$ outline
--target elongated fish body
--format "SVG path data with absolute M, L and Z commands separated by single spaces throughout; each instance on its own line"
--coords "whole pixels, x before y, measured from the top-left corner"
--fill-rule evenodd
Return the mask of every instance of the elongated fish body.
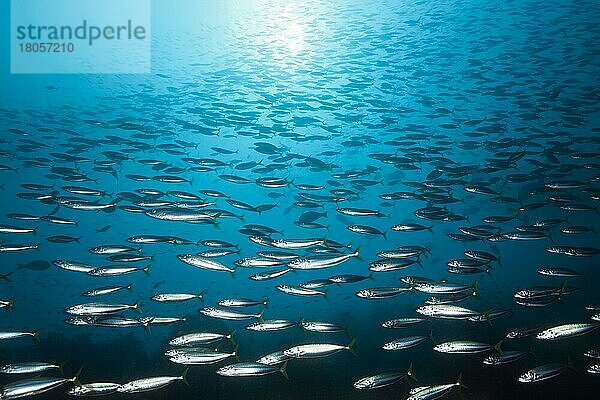
M 420 282 L 413 285 L 414 289 L 420 292 L 431 294 L 446 294 L 457 293 L 466 291 L 473 290 L 473 286 L 470 286 L 461 284 L 457 284 L 446 282 Z
M 375 272 L 386 272 L 395 271 L 406 268 L 418 262 L 417 260 L 405 259 L 382 259 L 380 260 L 374 261 L 369 264 L 370 265 L 369 270 Z
M 567 338 L 571 337 L 580 336 L 590 332 L 600 327 L 600 324 L 584 323 L 573 323 L 569 324 L 565 324 L 546 329 L 537 334 L 536 338 L 544 340 L 554 340 Z
M 262 312 L 255 314 L 250 314 L 244 313 L 234 310 L 229 309 L 222 307 L 204 307 L 198 311 L 202 314 L 213 318 L 229 320 L 246 320 L 256 318 L 261 318 Z
M 369 288 L 358 291 L 356 294 L 358 297 L 366 299 L 380 299 L 392 297 L 396 296 L 404 292 L 410 291 L 412 288 L 400 287 L 376 287 L 374 288 Z
M 133 286 L 130 284 L 126 286 L 111 286 L 103 287 L 84 292 L 83 295 L 85 296 L 92 297 L 104 295 L 127 289 L 130 290 Z
M 384 328 L 395 329 L 408 327 L 416 325 L 426 321 L 426 318 L 412 317 L 407 317 L 403 318 L 398 318 L 390 320 L 385 321 L 380 325 Z
M 568 367 L 563 364 L 551 363 L 553 364 L 547 364 L 533 368 L 522 374 L 518 377 L 518 382 L 525 383 L 532 383 L 547 380 L 555 377 L 563 373 Z
M 582 276 L 582 274 L 578 272 L 571 269 L 558 267 L 550 267 L 546 268 L 540 268 L 537 272 L 541 275 L 552 277 L 557 277 L 561 278 Z
M 348 345 L 343 345 L 324 343 L 309 344 L 294 346 L 283 351 L 285 355 L 292 358 L 318 358 L 330 356 L 344 350 L 352 350 L 353 342 Z
M 364 377 L 354 382 L 353 386 L 357 389 L 375 389 L 383 387 L 392 385 L 401 380 L 406 378 L 409 375 L 405 372 L 388 372 L 375 375 Z
M 501 353 L 499 353 L 488 356 L 483 360 L 483 364 L 488 365 L 499 365 L 511 363 L 517 361 L 521 359 L 527 355 L 527 353 L 522 351 L 504 351 Z
M 131 309 L 138 309 L 138 303 L 130 305 L 126 304 L 95 303 L 86 303 L 73 306 L 66 309 L 65 312 L 69 314 L 82 316 L 83 315 L 99 315 L 106 314 L 115 313 Z
M 89 252 L 93 254 L 104 255 L 111 255 L 132 252 L 137 252 L 141 251 L 141 248 L 135 248 L 130 246 L 122 245 L 102 245 L 104 246 L 99 246 L 89 249 Z
M 299 286 L 281 285 L 277 285 L 276 289 L 284 293 L 299 296 L 325 296 L 327 293 L 318 290 L 305 288 Z
M 359 252 L 355 251 L 354 253 L 337 256 L 330 257 L 332 256 L 309 257 L 297 258 L 292 260 L 288 263 L 288 267 L 293 269 L 304 270 L 319 269 L 326 268 L 338 265 L 346 261 L 351 258 L 359 256 Z
M 216 351 L 213 349 L 201 347 L 186 347 L 168 350 L 164 353 L 171 362 L 184 365 L 204 365 L 213 364 L 229 358 L 236 356 L 236 351 L 229 353 Z
M 451 341 L 435 345 L 433 348 L 434 350 L 442 353 L 453 354 L 470 354 L 484 352 L 494 348 L 492 347 L 494 346 L 484 343 L 468 341 Z
M 62 368 L 58 365 L 50 363 L 42 362 L 23 362 L 19 363 L 7 364 L 0 367 L 0 373 L 9 374 L 22 374 L 37 373 L 49 370 Z
M 234 273 L 235 269 L 230 268 L 214 260 L 197 255 L 193 254 L 182 254 L 177 256 L 181 261 L 189 265 L 199 268 L 212 271 L 224 271 Z
M 138 319 L 143 325 L 165 325 L 172 324 L 180 322 L 186 322 L 188 318 L 184 317 L 173 317 L 151 316 L 145 316 Z
M 0 253 L 5 252 L 16 252 L 30 250 L 39 248 L 38 244 L 31 245 L 11 244 L 0 244 Z
M 304 321 L 300 321 L 298 325 L 303 329 L 307 331 L 324 333 L 328 333 L 347 332 L 346 328 L 336 324 L 327 322 Z
M 354 283 L 360 282 L 367 279 L 371 278 L 371 275 L 366 276 L 362 275 L 348 274 L 344 274 L 340 275 L 336 275 L 329 278 L 327 279 L 333 283 L 339 284 Z
M 272 267 L 277 266 L 285 265 L 285 262 L 277 259 L 266 257 L 245 257 L 247 258 L 242 258 L 235 261 L 234 264 L 241 267 L 256 268 Z
M 278 368 L 275 366 L 254 362 L 241 362 L 243 363 L 232 364 L 219 368 L 216 372 L 218 375 L 230 377 L 239 377 L 260 376 L 269 375 L 274 373 L 281 372 L 285 375 L 285 363 L 283 368 Z
M 457 382 L 452 384 L 447 384 L 417 387 L 410 390 L 410 396 L 405 400 L 431 400 L 440 398 L 459 386 Z
M 116 392 L 121 385 L 117 383 L 103 382 L 98 382 L 94 383 L 80 384 L 66 391 L 66 394 L 76 396 L 101 396 L 109 394 Z
M 133 273 L 138 272 L 142 272 L 149 273 L 149 266 L 142 268 L 124 265 L 122 266 L 111 266 L 94 268 L 86 273 L 91 276 L 102 277 L 108 277 L 124 275 Z
M 41 394 L 56 388 L 68 382 L 74 382 L 76 378 L 56 378 L 49 377 L 45 378 L 31 378 L 9 383 L 4 386 L 0 392 L 0 398 L 8 400 L 21 398 Z
M 277 240 L 272 240 L 270 244 L 272 247 L 289 250 L 296 250 L 324 244 L 324 239 L 275 239 Z
M 296 326 L 298 324 L 294 321 L 287 320 L 281 319 L 274 320 L 263 320 L 256 322 L 250 324 L 246 326 L 247 331 L 248 330 L 260 332 L 273 331 L 283 330 Z
M 36 340 L 38 340 L 39 336 L 39 332 L 34 332 L 14 331 L 0 331 L 0 340 L 5 340 L 18 338 L 27 337 L 31 337 L 35 339 Z
M 298 286 L 305 289 L 317 289 L 319 288 L 328 286 L 332 284 L 332 282 L 328 279 L 315 279 L 317 280 L 313 280 L 306 282 L 302 283 Z
M 396 351 L 406 349 L 417 346 L 425 342 L 429 338 L 426 336 L 409 336 L 411 337 L 406 337 L 393 340 L 384 344 L 382 348 L 389 351 Z
M 230 307 L 249 307 L 253 306 L 262 305 L 267 306 L 268 302 L 268 299 L 261 300 L 257 300 L 244 298 L 234 298 L 221 300 L 218 303 L 219 306 Z
M 269 365 L 279 365 L 291 359 L 292 358 L 284 354 L 284 351 L 280 350 L 263 356 L 256 361 L 258 363 Z
M 153 218 L 166 221 L 176 221 L 189 222 L 209 220 L 215 219 L 220 214 L 218 213 L 210 212 L 205 210 L 201 211 L 188 210 L 172 208 L 163 208 L 165 209 L 156 208 L 145 212 L 146 215 Z
M 203 299 L 203 293 L 196 294 L 178 293 L 165 293 L 163 294 L 158 294 L 151 297 L 152 300 L 159 302 L 182 302 L 194 299 Z
M 269 271 L 257 273 L 250 276 L 250 279 L 256 281 L 262 281 L 274 279 L 284 275 L 293 270 L 291 269 L 280 269 L 282 270 Z
M 185 375 L 181 376 L 165 376 L 144 378 L 132 381 L 119 386 L 117 389 L 117 392 L 122 393 L 134 393 L 145 392 L 159 389 L 165 387 L 178 380 L 185 380 Z
M 232 340 L 233 334 L 224 334 L 208 332 L 198 332 L 196 333 L 192 333 L 179 336 L 170 340 L 168 345 L 175 346 L 194 346 L 198 344 L 208 344 L 213 343 L 219 341 L 223 339 L 227 339 Z
M 419 307 L 416 310 L 417 313 L 434 318 L 449 319 L 466 319 L 478 316 L 482 313 L 463 307 L 449 304 L 437 304 L 435 305 L 427 305 Z
M 87 273 L 97 268 L 91 265 L 79 262 L 66 260 L 56 260 L 51 262 L 58 267 L 69 271 Z
M 36 229 L 30 228 L 25 228 L 9 225 L 0 225 L 0 234 L 13 234 L 28 233 L 32 233 L 36 232 Z
M 583 355 L 587 357 L 596 359 L 600 359 L 600 348 L 592 348 L 594 349 L 590 349 L 584 352 Z
M 600 364 L 594 364 L 590 366 L 589 366 L 587 370 L 585 370 L 589 373 L 594 374 L 600 374 Z
M 143 321 L 139 319 L 131 318 L 120 315 L 115 315 L 110 314 L 106 315 L 75 317 L 84 319 L 76 320 L 71 321 L 76 323 L 78 321 L 83 325 L 87 324 L 100 327 L 119 328 L 123 328 L 135 326 L 142 326 L 147 327 L 148 324 Z

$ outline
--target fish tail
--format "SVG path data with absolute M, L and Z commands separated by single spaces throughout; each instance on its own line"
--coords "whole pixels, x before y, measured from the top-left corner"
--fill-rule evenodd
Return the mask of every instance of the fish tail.
M 234 338 L 235 333 L 236 335 L 236 330 L 233 330 L 231 333 L 226 336 L 229 341 L 235 346 L 237 346 L 237 344 Z
M 285 361 L 282 365 L 280 369 L 280 371 L 287 381 L 288 379 L 289 381 L 289 377 L 287 373 L 287 367 L 288 361 Z
M 189 386 L 189 382 L 187 380 L 187 374 L 189 370 L 189 367 L 187 367 L 182 373 L 181 377 L 180 377 L 187 386 Z
M 503 343 L 503 342 L 502 338 L 495 346 L 494 344 L 494 349 L 500 353 L 503 353 L 502 347 L 501 347 Z
M 149 319 L 143 323 L 142 324 L 142 325 L 147 333 L 150 334 L 151 334 L 151 327 L 150 329 L 151 324 L 154 319 L 155 318 L 151 318 Z
M 354 348 L 355 346 L 356 338 L 353 338 L 349 344 L 348 343 L 347 348 L 355 357 L 359 357 L 358 356 Z
M 413 363 L 410 363 L 409 367 L 406 373 L 407 377 L 408 377 L 416 382 L 418 381 L 418 380 L 414 374 L 413 369 Z

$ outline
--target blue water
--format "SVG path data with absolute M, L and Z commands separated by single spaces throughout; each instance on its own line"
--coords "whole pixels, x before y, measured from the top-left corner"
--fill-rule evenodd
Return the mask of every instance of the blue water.
M 240 361 L 253 361 L 263 355 L 303 343 L 347 343 L 356 338 L 356 357 L 346 351 L 321 360 L 290 360 L 287 381 L 280 374 L 251 378 L 229 378 L 214 374 L 218 367 L 237 361 L 190 367 L 188 388 L 179 381 L 144 398 L 281 399 L 383 399 L 408 397 L 410 386 L 453 383 L 462 372 L 464 398 L 507 399 L 594 398 L 600 381 L 585 369 L 595 361 L 582 355 L 598 344 L 598 331 L 552 343 L 529 338 L 503 342 L 503 349 L 534 352 L 516 363 L 498 367 L 482 366 L 483 355 L 439 354 L 430 342 L 398 353 L 381 350 L 383 343 L 402 336 L 433 334 L 435 343 L 461 339 L 496 344 L 511 328 L 591 321 L 586 305 L 598 303 L 598 257 L 567 257 L 546 252 L 551 245 L 599 247 L 596 232 L 564 235 L 559 228 L 577 224 L 599 229 L 600 114 L 598 84 L 600 73 L 600 9 L 594 1 L 386 1 L 375 4 L 347 0 L 336 2 L 152 2 L 152 73 L 135 75 L 10 75 L 8 58 L 2 57 L 0 80 L 0 163 L 18 170 L 1 170 L 1 224 L 38 228 L 35 234 L 2 234 L 2 244 L 38 244 L 40 249 L 0 254 L 2 275 L 14 271 L 0 286 L 1 299 L 15 298 L 14 310 L 0 309 L 0 330 L 40 331 L 40 344 L 23 339 L 0 342 L 0 362 L 43 361 L 65 363 L 65 377 L 83 366 L 81 382 L 111 381 L 121 383 L 148 376 L 179 375 L 184 367 L 170 362 L 163 354 L 171 337 L 194 331 L 235 332 Z M 292 272 L 273 280 L 255 282 L 248 277 L 265 269 L 238 268 L 235 274 L 197 269 L 178 260 L 176 255 L 209 249 L 200 245 L 144 244 L 141 251 L 154 259 L 133 265 L 151 265 L 149 272 L 102 279 L 52 266 L 39 270 L 18 267 L 32 261 L 74 260 L 98 266 L 111 264 L 102 256 L 89 253 L 88 248 L 110 244 L 128 244 L 127 238 L 137 235 L 173 235 L 196 242 L 213 238 L 239 245 L 239 253 L 216 259 L 231 268 L 235 260 L 266 250 L 238 231 L 248 224 L 262 224 L 282 232 L 272 238 L 327 238 L 360 249 L 360 256 L 330 269 Z M 476 310 L 509 309 L 513 312 L 489 323 L 439 320 L 400 330 L 384 330 L 379 324 L 394 317 L 411 316 L 429 295 L 409 292 L 388 299 L 364 300 L 354 294 L 367 287 L 404 286 L 398 279 L 409 274 L 471 285 L 476 282 L 480 296 L 459 304 Z M 239 217 L 216 216 L 217 225 L 162 221 L 123 208 L 132 205 L 124 193 L 146 188 L 195 193 Z M 202 316 L 197 310 L 227 298 L 270 298 L 263 318 L 333 322 L 348 328 L 348 333 L 318 334 L 296 329 L 256 333 L 243 328 L 251 321 L 223 321 Z M 65 308 L 93 300 L 140 305 L 143 316 L 186 317 L 187 321 L 163 326 L 121 328 L 83 327 L 66 324 Z M 368 275 L 377 252 L 415 244 L 430 249 L 416 264 L 400 271 L 374 273 L 371 280 L 327 287 L 327 296 L 290 296 L 274 288 L 342 274 Z M 493 225 L 505 232 L 549 218 L 561 219 L 542 241 L 460 242 L 447 236 L 493 215 L 515 216 L 513 221 Z M 19 197 L 27 183 L 53 185 L 49 197 L 74 196 L 61 188 L 74 185 L 105 191 L 104 198 L 77 196 L 102 203 L 120 199 L 110 211 L 82 211 Z M 514 292 L 532 286 L 561 286 L 564 279 L 540 276 L 538 268 L 556 265 L 582 272 L 585 278 L 568 278 L 567 286 L 581 289 L 544 308 L 515 305 Z M 445 205 L 418 200 L 383 200 L 379 195 L 397 192 L 425 193 L 410 182 L 456 180 L 445 194 L 461 201 Z M 463 257 L 464 250 L 484 250 L 501 257 L 488 274 L 458 275 L 447 272 L 447 261 Z M 356 379 L 381 372 L 406 370 L 412 362 L 417 380 L 366 392 L 352 388 Z M 322 202 L 316 209 L 298 208 L 299 183 L 324 186 L 310 194 L 331 195 L 330 190 L 344 188 L 357 193 L 339 202 Z M 529 384 L 517 383 L 518 376 L 533 367 L 551 362 L 566 363 L 568 357 L 576 367 L 549 381 Z M 417 219 L 413 211 L 428 206 L 445 207 L 468 220 L 453 222 Z M 157 293 L 196 293 L 206 289 L 205 299 L 165 305 L 149 299 Z M 205 197 L 199 190 L 216 190 L 252 206 L 275 205 L 263 213 L 237 209 L 221 198 Z M 21 213 L 43 216 L 52 214 L 78 222 L 73 226 L 11 219 L 6 214 Z M 327 212 L 319 229 L 305 229 L 293 223 L 305 211 Z M 81 293 L 102 286 L 131 284 L 133 289 L 93 299 Z M 549 197 L 557 193 L 575 195 L 571 203 L 591 206 L 589 211 L 567 211 Z M 227 164 L 198 173 L 184 157 L 219 159 Z M 126 176 L 177 175 L 190 183 L 137 182 Z M 341 206 L 379 210 L 383 217 L 352 217 L 335 211 Z M 552 181 L 583 181 L 581 188 L 533 193 Z M 394 232 L 390 226 L 410 222 L 433 226 L 431 232 Z M 281 177 L 290 183 L 279 189 L 266 189 L 253 182 L 260 177 Z M 89 182 L 68 182 L 55 167 L 76 168 Z M 358 235 L 346 227 L 356 224 L 374 227 L 386 235 Z M 497 191 L 497 196 L 468 193 L 463 188 L 476 183 Z M 51 243 L 46 238 L 65 234 L 79 239 L 71 243 Z M 221 178 L 226 173 L 252 180 L 247 184 L 234 184 Z M 465 167 L 465 174 L 429 175 L 445 168 Z M 261 142 L 278 147 L 278 155 L 257 151 Z M 9 29 L 8 5 L 2 2 L 2 25 Z M 63 399 L 67 385 L 44 396 Z M 508 160 L 513 155 L 518 160 L 493 169 L 494 160 Z M 519 206 L 539 202 L 540 208 L 519 212 Z M 2 35 L 1 54 L 8 54 L 8 35 Z M 22 378 L 0 375 L 2 385 Z M 259 162 L 251 169 L 236 169 L 237 164 Z M 64 160 L 64 154 L 85 158 L 78 162 Z M 158 169 L 140 160 L 160 160 Z M 229 149 L 233 154 L 218 154 L 213 147 Z M 512 174 L 526 174 L 527 180 L 510 179 Z M 169 167 L 184 169 L 174 174 L 163 173 Z M 159 200 L 182 201 L 166 194 Z M 492 201 L 501 195 L 515 201 Z M 117 160 L 106 169 L 101 162 Z M 351 170 L 356 176 L 338 177 Z

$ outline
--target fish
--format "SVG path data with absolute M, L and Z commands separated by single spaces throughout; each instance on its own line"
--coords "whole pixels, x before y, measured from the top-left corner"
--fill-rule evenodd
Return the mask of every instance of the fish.
M 545 364 L 531 369 L 521 374 L 518 378 L 518 382 L 523 383 L 533 383 L 551 379 L 561 374 L 567 370 L 568 366 L 563 364 L 555 363 L 551 363 L 549 364 Z
M 353 353 L 354 351 L 355 338 L 347 345 L 342 345 L 326 343 L 305 344 L 294 346 L 284 350 L 284 355 L 293 358 L 299 358 L 303 359 L 308 358 L 319 358 L 331 356 L 343 350 L 347 350 Z
M 600 327 L 600 324 L 584 323 L 570 323 L 568 324 L 564 324 L 552 327 L 539 332 L 536 336 L 537 339 L 546 340 L 552 340 L 563 339 L 572 337 L 579 336 L 586 334 Z
M 412 363 L 406 372 L 386 372 L 364 377 L 354 382 L 353 386 L 357 389 L 365 390 L 366 389 L 368 390 L 375 389 L 392 385 L 404 379 L 409 378 L 415 379 L 412 369 Z
M 186 375 L 187 373 L 187 369 L 179 376 L 163 376 L 143 378 L 134 380 L 121 385 L 115 390 L 119 393 L 137 393 L 155 390 L 165 387 L 181 379 L 187 385 Z
M 451 341 L 438 344 L 433 347 L 434 350 L 442 353 L 451 354 L 470 354 L 484 352 L 491 350 L 495 348 L 499 352 L 501 351 L 500 347 L 502 342 L 500 342 L 494 346 L 485 343 L 469 341 Z
M 280 368 L 275 366 L 254 362 L 242 362 L 240 363 L 232 364 L 218 368 L 216 372 L 219 375 L 229 377 L 238 377 L 261 376 L 273 374 L 279 372 L 283 374 L 286 379 L 288 378 L 286 370 L 287 364 L 285 361 Z
M 70 378 L 41 377 L 24 379 L 19 381 L 9 383 L 4 386 L 0 392 L 0 398 L 5 399 L 15 399 L 44 393 L 70 382 L 76 382 L 78 378 L 78 373 L 74 377 Z
M 199 268 L 211 271 L 220 271 L 224 272 L 235 273 L 236 269 L 230 268 L 223 264 L 208 258 L 193 254 L 181 254 L 176 256 L 179 260 L 189 265 Z
M 232 357 L 236 357 L 237 353 L 237 348 L 230 353 L 217 351 L 213 349 L 202 347 L 183 347 L 185 348 L 170 349 L 165 352 L 165 356 L 173 363 L 185 365 L 207 365 L 217 363 Z
M 256 314 L 250 314 L 239 312 L 235 310 L 230 309 L 223 307 L 205 307 L 199 310 L 200 313 L 206 316 L 219 319 L 230 320 L 235 320 L 260 319 L 264 313 L 264 309 Z
M 9 374 L 23 374 L 38 373 L 51 370 L 60 370 L 62 373 L 62 365 L 55 364 L 44 362 L 22 362 L 20 363 L 7 364 L 0 366 L 0 373 Z
M 199 299 L 203 300 L 206 291 L 204 290 L 197 294 L 175 293 L 164 293 L 153 295 L 151 299 L 158 302 L 181 302 L 195 299 Z
M 233 337 L 234 333 L 224 334 L 209 332 L 196 332 L 182 335 L 174 338 L 169 341 L 169 345 L 174 346 L 194 346 L 198 344 L 208 344 L 212 343 L 226 339 L 233 342 Z
M 100 396 L 110 394 L 116 392 L 121 385 L 117 383 L 105 382 L 95 382 L 93 383 L 81 384 L 77 384 L 72 388 L 66 391 L 66 394 L 76 396 Z

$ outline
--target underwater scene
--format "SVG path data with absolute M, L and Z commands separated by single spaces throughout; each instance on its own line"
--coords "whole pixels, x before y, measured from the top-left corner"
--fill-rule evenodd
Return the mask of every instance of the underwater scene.
M 600 399 L 600 4 L 590 0 L 453 0 L 157 1 L 152 1 L 150 74 L 14 74 L 3 55 L 0 79 L 0 399 L 316 399 Z M 9 4 L 2 1 L 2 55 L 8 54 Z

